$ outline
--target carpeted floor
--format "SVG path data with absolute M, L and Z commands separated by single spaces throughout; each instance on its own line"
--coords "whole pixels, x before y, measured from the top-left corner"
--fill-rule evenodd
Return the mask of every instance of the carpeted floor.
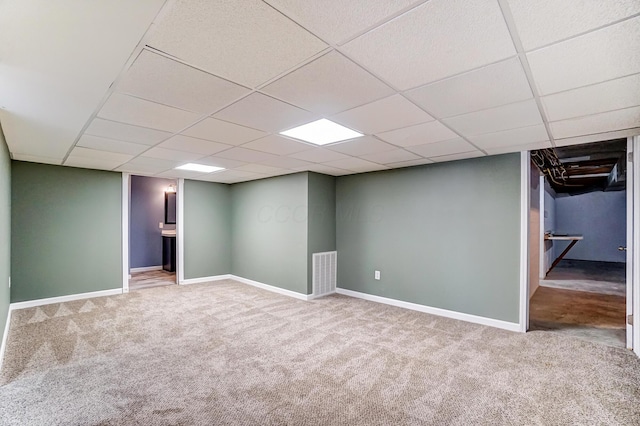
M 18 311 L 13 314 L 0 391 L 0 424 L 7 425 L 363 425 L 430 424 L 463 425 L 536 424 L 545 425 L 640 424 L 640 361 L 629 351 L 542 332 L 514 333 L 336 295 L 306 303 L 228 280 L 216 283 L 155 288 L 123 295 L 66 303 Z

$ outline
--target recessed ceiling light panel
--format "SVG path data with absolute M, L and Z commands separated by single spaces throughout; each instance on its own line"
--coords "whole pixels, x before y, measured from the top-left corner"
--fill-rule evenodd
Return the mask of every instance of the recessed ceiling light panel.
M 192 163 L 188 163 L 175 168 L 175 169 L 180 170 L 192 171 L 196 172 L 205 173 L 211 173 L 217 171 L 224 170 L 224 168 L 220 167 L 205 165 Z
M 318 145 L 324 145 L 332 143 L 355 138 L 363 136 L 363 134 L 347 128 L 331 121 L 326 119 L 321 119 L 316 121 L 300 126 L 291 129 L 280 133 L 282 135 L 312 143 Z

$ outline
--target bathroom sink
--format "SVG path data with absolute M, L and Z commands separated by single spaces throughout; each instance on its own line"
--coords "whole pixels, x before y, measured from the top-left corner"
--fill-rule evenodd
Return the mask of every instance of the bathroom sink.
M 173 237 L 177 236 L 176 235 L 176 231 L 174 230 L 163 230 L 162 232 L 162 236 Z

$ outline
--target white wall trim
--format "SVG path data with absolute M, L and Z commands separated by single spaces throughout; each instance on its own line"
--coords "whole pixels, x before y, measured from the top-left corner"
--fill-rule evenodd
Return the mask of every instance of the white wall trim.
M 176 276 L 178 284 L 184 284 L 185 279 L 184 276 L 184 182 L 184 178 L 179 178 L 176 197 L 177 199 L 176 226 L 177 262 L 176 268 L 177 272 Z
M 232 279 L 232 275 L 228 274 L 223 275 L 211 276 L 206 277 L 196 278 L 183 280 L 179 283 L 182 285 L 187 285 L 203 283 L 223 280 Z
M 640 357 L 640 168 L 639 164 L 640 150 L 640 136 L 634 136 L 631 140 L 631 148 L 633 152 L 633 158 L 631 182 L 631 188 L 627 187 L 627 191 L 632 191 L 632 195 L 633 233 L 631 242 L 632 274 L 632 292 L 631 310 L 634 320 L 634 325 L 632 326 L 631 341 L 626 344 L 631 347 L 636 355 Z M 629 180 L 629 175 L 627 175 L 627 185 L 630 184 Z
M 531 164 L 530 153 L 524 150 L 521 154 L 521 175 L 520 222 L 520 283 L 519 324 L 518 331 L 522 332 L 526 332 L 528 328 L 529 316 L 529 237 L 530 182 Z
M 134 268 L 130 268 L 130 272 L 132 273 L 145 272 L 160 270 L 164 269 L 162 265 L 155 265 L 157 266 L 153 266 Z
M 516 332 L 520 331 L 520 324 L 499 320 L 438 308 L 428 306 L 369 294 L 345 289 L 341 288 L 337 288 L 336 293 L 344 295 L 398 307 L 449 318 L 507 330 Z
M 129 266 L 129 211 L 130 189 L 130 173 L 122 173 L 122 232 L 122 293 L 129 293 L 129 273 L 130 275 Z
M 2 339 L 2 342 L 0 348 L 0 371 L 1 371 L 4 359 L 9 332 L 10 326 L 11 314 L 12 310 L 9 308 L 7 312 L 7 316 L 6 321 L 4 332 Z
M 246 284 L 276 293 L 284 295 L 295 298 L 301 300 L 310 300 L 314 298 L 312 295 L 308 295 L 289 290 L 284 289 L 270 285 L 248 279 L 240 277 L 234 275 L 230 275 L 230 278 L 239 282 Z
M 91 298 L 109 296 L 118 295 L 123 294 L 123 289 L 119 288 L 115 289 L 105 290 L 62 296 L 32 300 L 29 301 L 10 303 L 10 310 L 15 310 L 28 308 L 51 304 L 60 303 Z

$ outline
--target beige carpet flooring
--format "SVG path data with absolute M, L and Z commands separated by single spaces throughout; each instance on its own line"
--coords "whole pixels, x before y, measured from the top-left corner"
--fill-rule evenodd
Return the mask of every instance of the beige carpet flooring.
M 336 295 L 307 303 L 230 281 L 216 283 L 155 288 L 123 295 L 64 303 L 17 311 L 13 314 L 0 391 L 0 425 L 391 425 L 414 424 L 451 425 L 632 425 L 640 422 L 640 361 L 629 351 L 540 331 L 522 334 L 471 324 Z

